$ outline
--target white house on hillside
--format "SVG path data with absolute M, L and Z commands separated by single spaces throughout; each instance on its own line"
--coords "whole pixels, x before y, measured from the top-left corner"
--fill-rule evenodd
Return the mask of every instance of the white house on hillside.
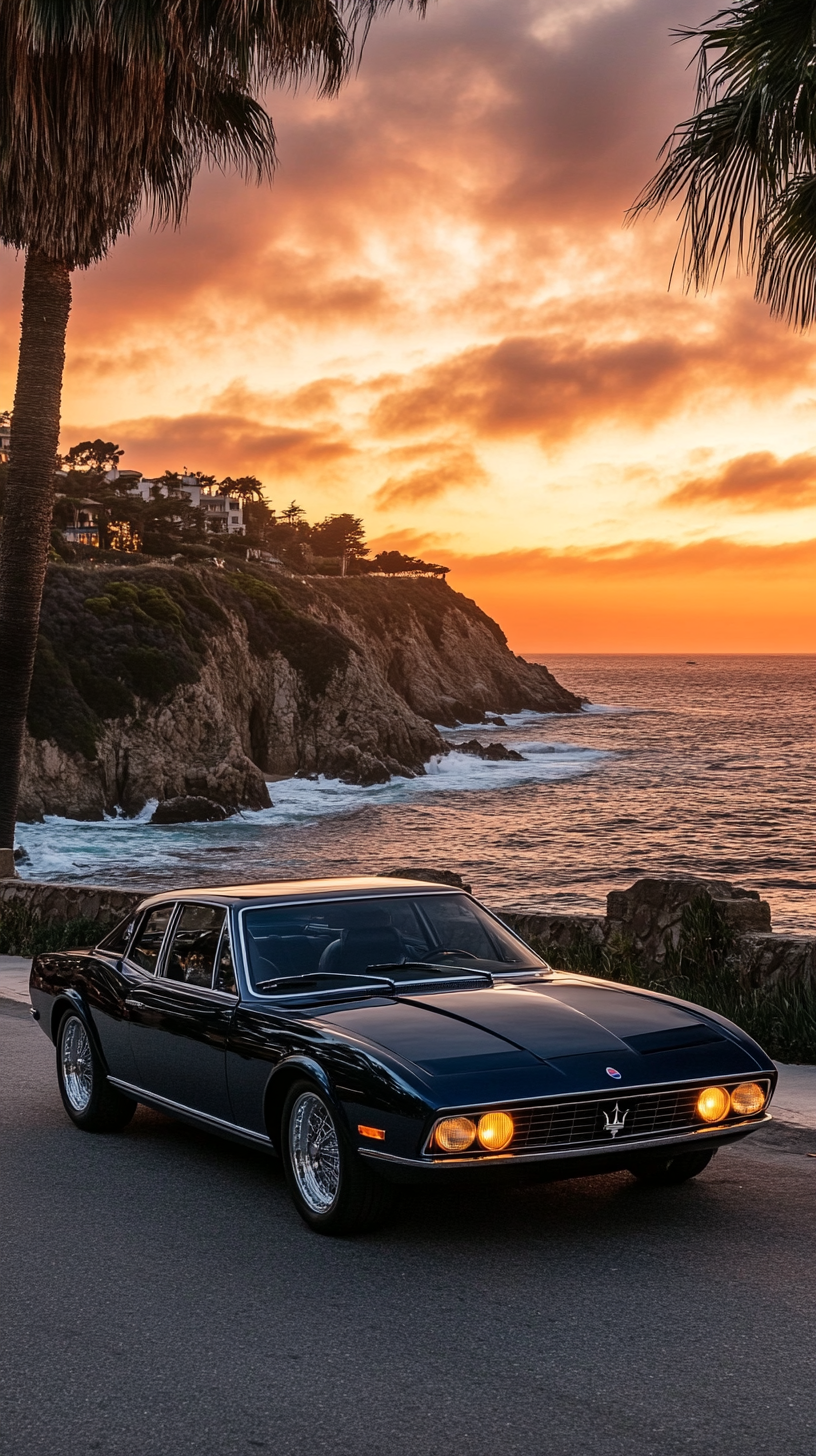
M 206 530 L 214 534 L 245 534 L 242 503 L 240 499 L 228 497 L 203 489 L 194 475 L 181 476 L 178 490 L 188 496 L 193 507 L 203 512 Z M 152 488 L 157 487 L 164 496 L 169 494 L 167 486 L 155 479 L 143 477 L 140 471 L 111 469 L 105 477 L 110 482 L 121 480 L 128 483 L 128 493 L 137 493 L 146 501 L 150 500 Z

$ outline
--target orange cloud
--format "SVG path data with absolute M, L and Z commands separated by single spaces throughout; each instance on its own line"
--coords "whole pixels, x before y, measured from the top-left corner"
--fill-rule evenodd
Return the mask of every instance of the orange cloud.
M 446 451 L 443 446 L 437 453 L 437 460 L 402 476 L 389 476 L 381 487 L 374 493 L 374 501 L 380 508 L 421 505 L 440 498 L 451 490 L 478 486 L 486 483 L 489 477 L 472 450 L 452 448 Z
M 124 445 L 126 457 L 122 465 L 151 474 L 167 468 L 177 469 L 184 465 L 218 475 L 269 472 L 276 476 L 298 475 L 304 470 L 319 471 L 346 461 L 354 455 L 354 447 L 336 431 L 263 425 L 247 416 L 208 413 L 183 415 L 174 418 L 156 417 L 119 421 L 105 427 L 108 434 Z M 88 434 L 88 427 L 67 425 L 63 430 L 63 438 L 73 440 Z
M 801 340 L 777 331 L 772 371 L 766 354 L 760 369 L 746 338 L 733 331 L 711 339 L 650 336 L 585 343 L 567 334 L 504 338 L 500 343 L 470 349 L 415 373 L 414 377 L 387 391 L 372 415 L 372 425 L 382 433 L 417 432 L 468 424 L 486 438 L 534 434 L 545 444 L 561 442 L 590 426 L 627 420 L 648 426 L 680 409 L 704 387 L 710 399 L 719 392 L 773 388 L 784 393 L 803 366 Z M 757 318 L 754 333 L 763 332 L 763 320 Z M 809 350 L 806 366 L 812 368 L 812 354 Z
M 816 504 L 816 453 L 806 451 L 781 461 L 769 451 L 750 453 L 729 461 L 713 474 L 690 479 L 664 499 L 663 505 L 684 507 L 705 503 L 723 504 L 747 511 L 790 511 Z

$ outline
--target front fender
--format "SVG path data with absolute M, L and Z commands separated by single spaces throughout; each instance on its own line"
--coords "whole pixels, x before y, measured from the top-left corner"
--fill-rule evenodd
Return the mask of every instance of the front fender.
M 264 1116 L 268 1134 L 277 1152 L 280 1153 L 280 1141 L 281 1119 L 284 1105 L 290 1086 L 302 1076 L 307 1077 L 316 1082 L 324 1093 L 347 1129 L 348 1125 L 345 1113 L 325 1068 L 315 1059 L 305 1054 L 296 1053 L 282 1060 L 272 1071 L 267 1082 L 264 1097 Z

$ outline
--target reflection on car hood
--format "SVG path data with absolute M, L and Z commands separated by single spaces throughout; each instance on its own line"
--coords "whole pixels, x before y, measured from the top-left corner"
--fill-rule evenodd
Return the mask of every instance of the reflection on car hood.
M 361 1036 L 430 1071 L 451 1075 L 458 1070 L 497 1070 L 593 1053 L 616 1054 L 662 1050 L 721 1039 L 718 1031 L 691 1012 L 656 998 L 610 987 L 550 982 L 535 985 L 416 995 L 392 1003 L 357 1007 L 331 1013 L 320 1020 Z

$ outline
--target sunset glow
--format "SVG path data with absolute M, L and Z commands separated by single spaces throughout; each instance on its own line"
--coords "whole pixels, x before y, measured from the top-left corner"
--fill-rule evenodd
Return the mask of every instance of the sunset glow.
M 707 18 L 711 0 L 581 0 L 437 0 L 424 20 L 396 10 L 374 26 L 359 72 L 336 101 L 319 101 L 307 92 L 272 97 L 281 164 L 272 190 L 247 189 L 237 177 L 201 176 L 184 230 L 155 234 L 144 224 L 101 265 L 76 278 L 63 409 L 65 447 L 93 432 L 122 443 L 126 468 L 258 474 L 278 509 L 295 497 L 312 518 L 349 509 L 364 518 L 372 544 L 418 551 L 453 567 L 448 580 L 499 619 L 517 651 L 812 651 L 816 530 L 816 343 L 775 321 L 752 298 L 751 281 L 732 277 L 710 298 L 667 290 L 677 232 L 673 217 L 623 228 L 623 214 L 650 175 L 660 143 L 692 106 L 691 48 L 671 44 L 670 29 Z M 10 406 L 14 387 L 22 261 L 3 256 L 0 408 Z

